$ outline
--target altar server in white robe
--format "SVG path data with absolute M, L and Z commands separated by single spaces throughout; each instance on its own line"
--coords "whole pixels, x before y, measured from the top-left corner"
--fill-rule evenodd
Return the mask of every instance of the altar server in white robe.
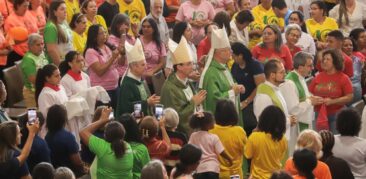
M 36 80 L 36 89 L 35 93 L 39 111 L 41 112 L 45 120 L 47 119 L 47 113 L 50 106 L 57 104 L 63 104 L 68 101 L 68 98 L 66 94 L 65 90 L 61 84 L 60 86 L 61 77 L 59 69 L 55 65 L 51 64 L 49 64 L 38 70 Z M 43 139 L 45 136 L 47 131 L 45 127 L 46 121 L 45 121 L 41 129 L 40 135 Z
M 84 64 L 84 59 L 82 55 L 75 51 L 71 51 L 66 54 L 65 59 L 59 66 L 62 78 L 61 81 L 62 86 L 65 88 L 67 96 L 69 97 L 78 93 L 79 92 L 88 88 L 91 86 L 90 81 L 90 79 L 88 75 L 82 71 Z
M 321 104 L 324 100 L 320 97 L 314 96 L 309 92 L 306 82 L 304 78 L 310 75 L 313 69 L 313 57 L 310 53 L 304 52 L 299 52 L 293 57 L 294 66 L 294 70 L 290 72 L 286 75 L 286 81 L 280 85 L 280 90 L 286 102 L 287 109 L 290 115 L 294 115 L 298 121 L 297 125 L 292 126 L 293 130 L 291 130 L 291 138 L 296 139 L 299 133 L 303 130 L 308 129 L 312 129 L 312 122 L 314 119 L 314 112 L 313 105 Z M 296 144 L 296 140 L 289 140 L 289 151 L 294 151 L 294 147 Z

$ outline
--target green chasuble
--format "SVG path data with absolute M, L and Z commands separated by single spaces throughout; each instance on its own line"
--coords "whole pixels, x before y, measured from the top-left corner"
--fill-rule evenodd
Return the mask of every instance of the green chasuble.
M 134 104 L 138 102 L 142 103 L 141 104 L 142 110 L 145 116 L 151 113 L 148 109 L 147 99 L 149 95 L 150 97 L 150 93 L 144 82 L 136 80 L 126 75 L 123 80 L 119 90 L 118 100 L 117 107 L 115 114 L 116 117 L 121 115 L 125 113 L 127 113 L 131 114 L 134 110 Z
M 257 88 L 257 93 L 260 94 L 264 94 L 268 95 L 271 99 L 274 105 L 278 107 L 283 111 L 284 111 L 284 109 L 281 102 L 275 93 L 275 92 L 272 88 L 272 87 L 264 83 L 260 84 Z
M 167 79 L 162 87 L 161 92 L 161 102 L 164 106 L 166 108 L 170 107 L 176 110 L 179 115 L 179 119 L 180 119 L 178 127 L 178 130 L 187 134 L 191 134 L 192 130 L 189 126 L 189 118 L 195 111 L 195 107 L 194 102 L 190 99 L 189 101 L 187 98 L 184 92 L 185 89 L 190 88 L 192 91 L 194 96 L 195 92 L 193 87 L 191 83 L 189 81 L 187 86 L 182 83 L 177 77 L 175 73 L 172 73 Z
M 293 81 L 295 85 L 297 90 L 298 90 L 299 97 L 299 101 L 302 102 L 306 100 L 306 96 L 304 88 L 301 83 L 298 76 L 295 72 L 292 71 L 287 74 L 286 79 Z
M 226 76 L 225 74 L 225 70 L 227 70 L 223 65 L 219 64 L 216 60 L 212 59 L 212 61 L 204 76 L 204 78 L 202 88 L 207 91 L 206 99 L 203 104 L 205 111 L 209 111 L 213 113 L 215 112 L 216 106 L 216 102 L 221 99 L 229 99 L 229 92 L 232 88 L 229 81 Z M 242 119 L 241 111 L 242 110 L 238 110 L 240 120 L 238 122 L 241 127 L 242 125 L 243 127 L 241 117 Z M 236 97 L 236 101 L 237 109 L 240 109 L 240 101 L 239 97 Z

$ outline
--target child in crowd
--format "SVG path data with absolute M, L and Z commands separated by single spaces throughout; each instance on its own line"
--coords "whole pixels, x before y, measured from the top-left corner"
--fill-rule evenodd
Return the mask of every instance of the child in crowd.
M 298 175 L 293 176 L 294 178 L 295 179 L 315 179 L 313 172 L 317 164 L 317 160 L 315 152 L 312 151 L 307 149 L 301 149 L 303 150 L 298 150 L 294 152 L 293 159 L 295 166 L 299 172 Z
M 52 165 L 52 164 L 46 162 L 42 162 L 40 163 L 39 163 L 33 168 L 32 173 L 32 178 L 35 179 L 49 179 L 54 178 L 55 169 L 54 168 Z
M 140 123 L 140 131 L 142 134 L 142 138 L 145 145 L 147 146 L 149 153 L 151 159 L 155 159 L 164 160 L 166 156 L 170 153 L 171 147 L 171 145 L 169 137 L 166 131 L 165 126 L 166 121 L 164 116 L 159 120 L 151 116 L 145 116 Z M 162 135 L 162 140 L 159 140 L 158 137 L 159 128 L 160 128 Z
M 184 145 L 179 154 L 179 162 L 173 170 L 170 176 L 171 179 L 193 179 L 192 173 L 195 171 L 199 164 L 202 155 L 202 151 L 196 146 L 191 144 L 187 144 L 185 145 Z
M 179 156 L 178 156 L 180 152 L 182 147 L 188 142 L 185 134 L 180 132 L 176 131 L 176 129 L 179 123 L 179 116 L 177 112 L 172 108 L 166 108 L 163 112 L 166 121 L 165 126 L 168 135 L 171 142 L 171 150 L 170 154 L 166 157 L 164 161 L 163 161 L 165 166 L 168 173 L 170 173 L 173 168 L 174 167 L 175 167 L 179 160 Z M 161 134 L 160 132 L 160 136 L 161 138 Z
M 213 179 L 218 179 L 220 170 L 220 163 L 218 159 L 219 156 L 226 160 L 228 162 L 227 166 L 232 166 L 233 162 L 233 158 L 227 153 L 218 136 L 214 134 L 210 134 L 208 131 L 214 128 L 215 123 L 214 118 L 212 114 L 208 112 L 198 112 L 193 115 L 190 120 L 190 127 L 199 131 L 193 132 L 190 137 L 189 144 L 193 144 L 201 148 L 203 154 L 195 175 L 194 179 L 204 179 L 208 178 Z

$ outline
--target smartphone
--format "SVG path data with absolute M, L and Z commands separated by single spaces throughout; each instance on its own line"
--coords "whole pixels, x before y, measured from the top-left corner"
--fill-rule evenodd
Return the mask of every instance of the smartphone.
M 232 175 L 231 174 L 230 179 L 240 179 L 240 175 Z
M 110 120 L 114 118 L 114 114 L 112 110 L 109 115 L 109 118 Z
M 37 118 L 37 113 L 36 109 L 28 109 L 28 124 L 34 124 Z
M 141 118 L 142 116 L 141 112 L 142 108 L 141 103 L 139 102 L 137 103 L 135 103 L 134 106 L 134 113 L 133 114 L 135 118 Z
M 156 104 L 155 107 L 155 116 L 157 120 L 161 120 L 159 119 L 163 116 L 163 112 L 164 106 L 161 104 Z

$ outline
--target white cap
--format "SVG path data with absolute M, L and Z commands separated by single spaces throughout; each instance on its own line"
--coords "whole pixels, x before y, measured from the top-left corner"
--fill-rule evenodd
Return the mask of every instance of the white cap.
M 192 62 L 193 60 L 191 53 L 190 48 L 185 37 L 182 36 L 180 41 L 179 44 L 176 44 L 173 40 L 169 39 L 168 46 L 173 58 L 172 57 L 172 61 L 174 65 L 188 62 Z
M 129 44 L 127 41 L 125 42 L 126 56 L 129 65 L 130 64 L 134 62 L 145 61 L 145 59 L 143 47 L 140 40 L 138 39 L 137 38 L 134 45 Z
M 229 39 L 227 34 L 226 29 L 224 26 L 222 29 L 214 29 L 212 30 L 211 39 L 211 48 L 216 49 L 226 48 L 229 47 L 229 48 L 231 47 L 230 44 Z

